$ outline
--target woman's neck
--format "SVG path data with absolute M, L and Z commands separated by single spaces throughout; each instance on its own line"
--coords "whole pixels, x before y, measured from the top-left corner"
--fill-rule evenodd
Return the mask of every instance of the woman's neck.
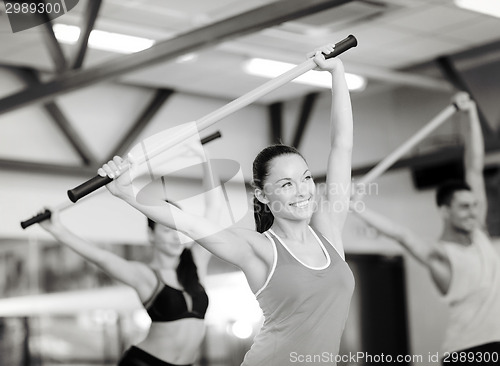
M 155 250 L 153 254 L 153 259 L 150 264 L 152 267 L 160 269 L 177 269 L 178 266 L 180 261 L 180 257 L 178 256 L 168 256 L 161 252 L 157 250 Z
M 277 235 L 283 238 L 299 241 L 306 241 L 307 236 L 309 232 L 308 225 L 308 221 L 295 221 L 280 219 L 275 219 L 275 220 L 271 228 Z

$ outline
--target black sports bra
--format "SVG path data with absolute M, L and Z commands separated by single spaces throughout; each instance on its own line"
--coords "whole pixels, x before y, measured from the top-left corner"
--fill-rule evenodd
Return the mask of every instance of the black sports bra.
M 153 322 L 167 322 L 187 318 L 193 318 L 204 319 L 208 306 L 209 299 L 201 284 L 200 289 L 191 297 L 187 292 L 171 287 L 163 282 L 158 272 L 155 269 L 154 272 L 158 280 L 157 286 L 151 297 L 143 304 Z

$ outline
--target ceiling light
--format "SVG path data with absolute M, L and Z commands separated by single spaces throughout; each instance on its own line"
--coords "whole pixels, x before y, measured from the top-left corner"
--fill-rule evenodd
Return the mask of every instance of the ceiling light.
M 54 24 L 53 29 L 55 36 L 59 42 L 67 44 L 75 44 L 78 40 L 81 32 L 79 27 L 62 24 Z
M 469 10 L 493 16 L 500 18 L 500 2 L 492 0 L 455 0 L 455 4 L 459 7 Z
M 89 48 L 107 51 L 127 54 L 141 51 L 151 47 L 154 43 L 154 40 L 138 37 L 115 33 L 98 30 L 92 30 L 88 42 Z M 62 43 L 70 44 L 74 44 L 77 42 L 81 32 L 79 27 L 61 24 L 55 24 L 53 27 L 56 38 Z
M 154 43 L 154 40 L 138 37 L 102 31 L 97 30 L 93 30 L 90 35 L 89 40 L 89 47 L 102 50 L 123 53 L 133 53 L 141 51 L 151 47 Z
M 190 63 L 195 62 L 198 58 L 198 54 L 194 53 L 189 53 L 181 56 L 177 57 L 175 61 L 178 63 Z
M 244 69 L 248 74 L 253 75 L 270 78 L 274 78 L 288 71 L 297 65 L 288 63 L 258 58 L 255 58 L 245 62 Z M 293 82 L 316 86 L 331 89 L 331 77 L 328 73 L 312 70 L 294 79 Z M 362 91 L 366 86 L 366 79 L 358 75 L 346 73 L 346 79 L 349 90 L 354 91 Z

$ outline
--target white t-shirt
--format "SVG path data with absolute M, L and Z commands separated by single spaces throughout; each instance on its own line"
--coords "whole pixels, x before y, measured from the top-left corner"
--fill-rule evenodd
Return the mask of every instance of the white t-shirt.
M 450 286 L 447 294 L 443 297 L 449 306 L 450 316 L 442 348 L 444 352 L 452 352 L 493 342 L 500 342 L 500 257 L 488 237 L 480 230 L 474 230 L 472 237 L 472 244 L 467 246 L 449 242 L 442 241 L 450 261 L 452 273 Z

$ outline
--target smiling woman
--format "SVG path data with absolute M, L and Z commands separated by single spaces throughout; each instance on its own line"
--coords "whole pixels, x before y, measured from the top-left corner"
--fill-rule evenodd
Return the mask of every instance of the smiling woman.
M 351 157 L 353 134 L 351 105 L 342 62 L 335 58 L 324 58 L 334 51 L 334 45 L 328 44 L 309 55 L 321 70 L 330 72 L 332 80 L 331 148 L 328 154 L 327 187 L 324 194 L 316 196 L 316 187 L 306 162 L 295 148 L 283 145 L 274 145 L 263 150 L 256 158 L 253 165 L 255 190 L 255 213 L 256 231 L 232 227 L 226 228 L 208 219 L 185 212 L 157 198 L 158 203 L 146 206 L 137 200 L 131 186 L 131 179 L 121 158 L 117 157 L 99 171 L 100 176 L 117 177 L 106 187 L 114 194 L 142 212 L 155 221 L 199 240 L 199 244 L 220 258 L 241 268 L 264 313 L 265 321 L 251 348 L 244 358 L 243 365 L 292 365 L 295 361 L 291 354 L 338 354 L 341 336 L 344 329 L 354 285 L 352 272 L 345 261 L 341 235 L 348 209 L 350 189 L 330 189 L 351 186 Z M 340 201 L 342 209 L 333 209 Z M 319 364 L 333 365 L 329 360 Z M 315 201 L 322 202 L 316 210 Z
M 301 208 L 312 207 L 308 204 L 314 195 L 315 186 L 306 163 L 304 159 L 297 149 L 286 145 L 273 145 L 266 148 L 259 153 L 255 159 L 253 165 L 253 183 L 255 188 L 254 207 L 254 215 L 257 231 L 263 233 L 271 227 L 274 221 L 274 217 L 272 211 L 277 211 L 283 213 L 293 207 Z M 282 202 L 285 200 L 292 200 L 288 202 Z M 298 192 L 298 196 L 294 195 Z

